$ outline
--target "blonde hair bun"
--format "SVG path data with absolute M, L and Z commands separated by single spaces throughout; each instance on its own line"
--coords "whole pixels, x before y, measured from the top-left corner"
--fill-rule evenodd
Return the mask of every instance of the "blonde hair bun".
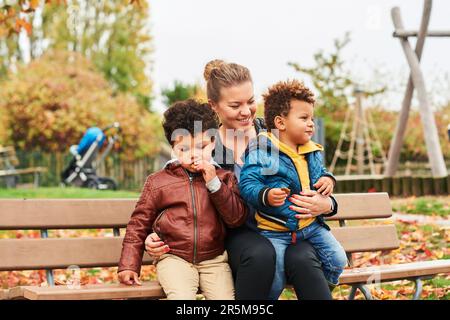
M 213 70 L 217 70 L 221 68 L 222 65 L 226 63 L 225 61 L 218 59 L 217 59 L 209 61 L 205 66 L 204 73 L 204 79 L 207 81 L 209 81 L 211 77 L 211 72 L 212 74 Z

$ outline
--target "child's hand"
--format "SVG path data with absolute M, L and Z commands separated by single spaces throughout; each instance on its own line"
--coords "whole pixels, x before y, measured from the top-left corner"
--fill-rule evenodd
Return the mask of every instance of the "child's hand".
M 203 160 L 199 160 L 199 161 L 194 162 L 192 166 L 194 170 L 199 171 L 201 172 L 206 183 L 210 182 L 210 181 L 216 177 L 216 170 L 215 166 L 207 161 Z
M 286 199 L 288 195 L 285 191 L 280 188 L 273 188 L 269 190 L 268 195 L 268 202 L 270 206 L 280 206 L 284 204 Z
M 118 278 L 121 284 L 132 285 L 134 284 L 141 285 L 143 284 L 140 282 L 138 274 L 136 272 L 129 270 L 125 270 L 118 273 Z
M 334 187 L 334 181 L 332 178 L 328 177 L 324 176 L 326 177 L 321 177 L 316 184 L 312 185 L 316 188 L 317 188 L 317 192 L 322 194 L 322 195 L 326 196 L 330 195 L 333 191 Z

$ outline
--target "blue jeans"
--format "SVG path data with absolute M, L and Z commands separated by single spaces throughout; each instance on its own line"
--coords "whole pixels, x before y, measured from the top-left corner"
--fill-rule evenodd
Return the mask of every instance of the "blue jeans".
M 345 251 L 339 242 L 335 238 L 331 233 L 316 221 L 301 230 L 296 231 L 297 241 L 306 240 L 312 244 L 321 262 L 325 277 L 329 283 L 335 285 L 339 283 L 339 277 L 342 273 L 344 268 L 347 264 L 347 257 Z M 262 230 L 259 232 L 270 240 L 276 251 L 276 266 L 274 278 L 270 292 L 269 299 L 273 300 L 277 300 L 284 289 L 286 281 L 284 263 L 285 251 L 292 241 L 292 236 L 291 232 L 281 232 Z

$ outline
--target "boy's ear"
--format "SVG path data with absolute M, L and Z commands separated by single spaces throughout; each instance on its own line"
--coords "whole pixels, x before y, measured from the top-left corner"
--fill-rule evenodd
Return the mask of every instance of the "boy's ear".
M 286 129 L 285 125 L 284 118 L 280 116 L 276 116 L 274 119 L 274 124 L 277 129 L 281 131 L 284 131 Z

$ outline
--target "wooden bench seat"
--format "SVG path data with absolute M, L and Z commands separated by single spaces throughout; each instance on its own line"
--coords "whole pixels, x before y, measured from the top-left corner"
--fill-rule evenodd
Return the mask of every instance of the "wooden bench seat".
M 427 277 L 431 275 L 446 273 L 450 272 L 450 260 L 438 260 L 414 262 L 391 265 L 385 265 L 361 268 L 346 269 L 340 278 L 341 284 L 356 284 L 367 283 L 368 280 L 375 279 L 383 282 L 401 279 L 409 279 L 419 277 Z
M 109 284 L 81 285 L 79 289 L 61 285 L 50 287 L 24 286 L 20 287 L 16 287 L 9 290 L 8 299 L 50 300 L 96 300 L 100 299 L 104 300 L 109 299 L 126 299 L 149 298 L 157 299 L 158 298 L 164 298 L 165 296 L 164 292 L 157 281 L 145 281 L 141 286 L 137 285 L 129 286 L 117 283 Z
M 34 199 L 30 200 L 0 200 L 0 230 L 42 230 L 42 238 L 0 239 L 0 271 L 47 269 L 50 286 L 52 282 L 52 269 L 64 269 L 70 266 L 76 266 L 81 268 L 100 267 L 115 267 L 119 261 L 123 239 L 120 235 L 120 229 L 126 226 L 135 205 L 136 199 Z M 384 219 L 391 217 L 392 213 L 389 198 L 386 193 L 372 193 L 370 194 L 346 194 L 336 195 L 339 206 L 339 213 L 327 220 L 339 221 L 339 227 L 332 228 L 333 233 L 343 246 L 352 265 L 352 253 L 398 249 L 399 242 L 395 225 L 390 221 L 375 225 L 346 226 L 346 220 Z M 72 289 L 66 286 L 54 286 L 46 287 L 26 286 L 0 291 L 0 299 L 87 299 L 160 298 L 165 296 L 158 282 L 150 281 L 141 286 L 131 287 L 119 284 L 85 285 L 78 289 Z M 371 279 L 382 282 L 405 279 L 414 280 L 418 286 L 415 298 L 420 297 L 421 284 L 419 279 L 433 276 L 437 274 L 450 272 L 450 259 L 361 268 L 347 268 L 340 279 L 340 284 L 348 284 L 352 286 L 351 299 L 359 288 L 369 300 L 370 294 L 364 285 Z M 105 237 L 48 238 L 47 229 L 101 229 L 114 228 L 114 236 Z M 152 264 L 152 259 L 144 252 L 143 264 Z

